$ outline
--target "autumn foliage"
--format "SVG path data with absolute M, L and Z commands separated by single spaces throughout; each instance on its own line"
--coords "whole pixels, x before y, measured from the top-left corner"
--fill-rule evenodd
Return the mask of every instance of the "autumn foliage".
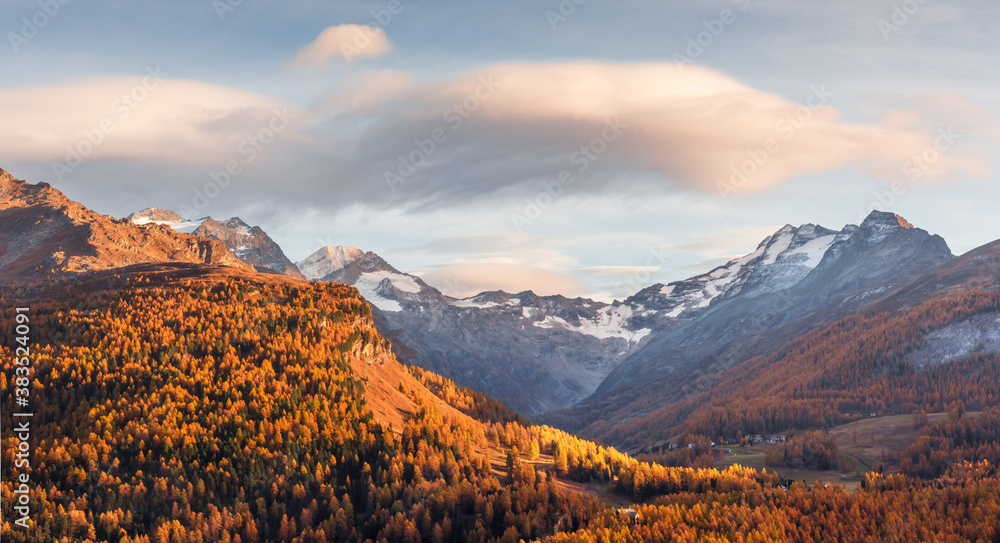
M 908 355 L 926 345 L 926 336 L 933 331 L 982 313 L 1000 311 L 1000 290 L 971 290 L 932 300 L 904 313 L 876 312 L 849 316 L 829 326 L 811 332 L 793 340 L 772 355 L 757 358 L 709 376 L 710 388 L 677 403 L 657 407 L 649 413 L 613 426 L 597 424 L 583 433 L 626 446 L 640 446 L 686 432 L 707 435 L 714 439 L 735 440 L 739 436 L 780 433 L 790 429 L 821 429 L 871 416 L 925 412 L 946 412 L 956 409 L 973 411 L 1000 405 L 1000 356 L 976 354 L 927 367 L 915 367 Z
M 537 540 L 616 541 L 996 540 L 1000 535 L 1000 487 L 995 454 L 997 412 L 956 418 L 948 427 L 925 430 L 926 437 L 907 453 L 913 460 L 902 476 L 869 474 L 857 495 L 822 485 L 785 484 L 776 474 L 736 466 L 726 470 L 673 467 L 638 460 L 612 448 L 549 427 L 532 425 L 496 401 L 417 368 L 387 383 L 398 364 L 373 324 L 370 308 L 352 287 L 236 277 L 219 280 L 154 280 L 125 276 L 111 288 L 77 292 L 21 288 L 0 298 L 0 330 L 13 328 L 12 302 L 31 306 L 34 428 L 32 481 L 33 527 L 26 531 L 11 524 L 13 450 L 17 440 L 6 424 L 2 436 L 2 540 L 16 542 L 307 542 L 346 541 L 465 542 Z M 395 427 L 374 414 L 375 391 L 385 386 L 403 399 L 404 423 Z M 984 384 L 956 401 L 943 392 L 934 404 L 923 391 L 895 401 L 902 407 L 987 401 Z M 636 505 L 638 515 L 623 514 L 596 498 L 600 491 Z M 4 345 L 0 369 L 11 375 L 13 347 Z M 824 344 L 818 336 L 800 347 L 802 357 Z M 14 406 L 8 385 L 2 380 L 5 413 Z

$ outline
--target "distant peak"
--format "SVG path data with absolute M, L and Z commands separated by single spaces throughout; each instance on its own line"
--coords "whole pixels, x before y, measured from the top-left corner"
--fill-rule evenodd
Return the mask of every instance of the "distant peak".
M 225 221 L 225 226 L 229 228 L 240 229 L 248 229 L 251 227 L 247 223 L 237 216 L 235 216 Z
M 911 229 L 915 228 L 913 225 L 900 215 L 894 213 L 881 211 L 872 211 L 867 217 L 861 226 L 875 224 L 899 227 L 906 229 Z
M 867 242 L 871 244 L 880 243 L 887 239 L 891 236 L 905 230 L 917 230 L 909 221 L 894 213 L 879 211 L 872 211 L 857 229 L 853 236 L 859 236 Z
M 17 186 L 18 180 L 14 178 L 11 174 L 1 169 L 0 170 L 0 195 L 3 195 L 10 190 L 13 190 L 13 187 Z
M 363 251 L 355 247 L 347 246 L 325 246 L 316 251 L 305 259 L 297 263 L 298 267 L 309 280 L 318 280 L 332 273 L 343 269 L 364 255 Z
M 363 251 L 353 246 L 338 246 L 334 247 L 326 246 L 319 250 L 327 255 L 336 255 L 347 254 L 357 256 L 363 255 Z

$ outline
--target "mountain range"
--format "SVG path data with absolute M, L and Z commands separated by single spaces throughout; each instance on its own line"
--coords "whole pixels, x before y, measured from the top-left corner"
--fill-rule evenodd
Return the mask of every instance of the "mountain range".
M 45 184 L 30 185 L 0 171 L 0 281 L 23 280 L 43 275 L 67 277 L 142 263 L 167 262 L 219 265 L 322 282 L 352 284 L 371 305 L 375 323 L 399 360 L 434 371 L 463 385 L 496 397 L 523 414 L 591 437 L 606 438 L 614 427 L 642 418 L 710 389 L 725 373 L 752 359 L 778 351 L 794 339 L 854 314 L 872 310 L 903 311 L 950 292 L 991 286 L 995 282 L 1000 241 L 956 257 L 942 238 L 928 233 L 892 213 L 873 211 L 862 223 L 835 230 L 816 225 L 785 226 L 763 240 L 755 251 L 690 279 L 645 287 L 624 300 L 606 303 L 588 299 L 493 291 L 461 299 L 447 296 L 417 276 L 400 271 L 377 254 L 348 246 L 324 247 L 294 264 L 264 231 L 235 217 L 220 222 L 211 218 L 187 219 L 167 210 L 152 207 L 120 220 L 94 213 Z M 963 331 L 989 344 L 989 334 Z

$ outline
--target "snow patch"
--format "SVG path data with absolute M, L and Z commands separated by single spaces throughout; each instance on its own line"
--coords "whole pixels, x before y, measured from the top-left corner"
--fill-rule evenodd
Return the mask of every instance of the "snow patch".
M 500 305 L 494 302 L 479 303 L 475 302 L 473 298 L 467 298 L 469 299 L 464 299 L 452 301 L 451 305 L 458 307 L 467 308 L 474 308 L 485 309 L 495 307 Z
M 788 256 L 804 254 L 807 258 L 806 261 L 799 264 L 813 270 L 821 262 L 827 251 L 837 238 L 836 234 L 817 238 L 808 242 L 797 248 L 788 252 Z
M 378 293 L 378 286 L 387 278 L 394 288 L 407 293 L 416 293 L 421 291 L 420 287 L 411 277 L 387 271 L 362 273 L 354 285 L 363 297 L 381 310 L 396 312 L 402 311 L 401 305 L 396 301 L 385 298 Z
M 553 316 L 547 316 L 542 320 L 534 323 L 534 326 L 542 328 L 556 328 L 574 331 L 600 339 L 623 338 L 630 342 L 635 342 L 640 340 L 651 333 L 651 329 L 645 328 L 634 331 L 627 329 L 627 325 L 633 314 L 633 309 L 625 305 L 609 306 L 602 311 L 593 319 L 580 318 L 578 325 L 571 324 L 561 317 Z
M 208 217 L 195 220 L 169 221 L 155 221 L 145 217 L 138 217 L 131 220 L 134 224 L 139 225 L 154 224 L 167 226 L 177 232 L 190 234 L 194 232 Z
M 768 244 L 765 250 L 764 257 L 760 264 L 763 265 L 767 265 L 774 264 L 782 253 L 788 249 L 792 242 L 794 235 L 790 233 L 786 233 L 781 235 L 775 240 Z
M 995 312 L 976 315 L 963 321 L 949 325 L 930 334 L 926 338 L 925 346 L 908 357 L 911 363 L 920 368 L 946 363 L 978 353 L 989 356 L 1000 353 L 1000 313 Z

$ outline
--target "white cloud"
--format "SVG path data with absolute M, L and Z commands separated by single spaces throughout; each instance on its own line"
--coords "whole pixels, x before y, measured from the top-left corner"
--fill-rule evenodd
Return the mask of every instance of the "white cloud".
M 498 64 L 435 84 L 398 84 L 381 104 L 351 92 L 327 104 L 341 107 L 332 115 L 330 128 L 343 132 L 353 125 L 366 127 L 353 133 L 356 154 L 344 156 L 347 168 L 376 189 L 387 189 L 380 180 L 386 172 L 398 173 L 400 158 L 421 155 L 417 141 L 425 141 L 439 128 L 448 141 L 439 144 L 391 196 L 380 190 L 383 202 L 398 197 L 411 203 L 425 199 L 442 203 L 479 196 L 507 187 L 554 176 L 565 168 L 585 179 L 573 186 L 573 191 L 604 189 L 623 176 L 654 178 L 663 186 L 710 192 L 736 179 L 738 191 L 765 191 L 796 178 L 826 171 L 853 169 L 890 179 L 901 176 L 904 163 L 934 143 L 935 132 L 886 115 L 883 120 L 864 124 L 846 121 L 831 104 L 837 88 L 816 83 L 816 93 L 791 98 L 756 89 L 718 71 L 694 66 L 679 68 L 673 63 L 615 64 L 596 62 Z M 934 163 L 939 178 L 960 174 L 983 175 L 987 170 L 981 161 L 955 148 Z M 617 124 L 620 134 L 608 127 Z
M 296 66 L 319 66 L 336 57 L 340 57 L 349 62 L 366 57 L 374 57 L 383 55 L 391 51 L 392 47 L 383 29 L 366 25 L 350 24 L 343 24 L 329 27 L 323 30 L 315 40 L 296 54 L 292 62 Z
M 270 127 L 276 115 L 296 114 L 287 104 L 272 98 L 224 86 L 162 77 L 145 76 L 136 78 L 108 77 L 61 85 L 8 88 L 0 88 L 0 118 L 4 118 L 4 127 L 0 134 L 0 149 L 19 160 L 66 161 L 73 151 L 83 159 L 112 158 L 162 158 L 186 164 L 214 164 L 236 157 L 240 143 Z

